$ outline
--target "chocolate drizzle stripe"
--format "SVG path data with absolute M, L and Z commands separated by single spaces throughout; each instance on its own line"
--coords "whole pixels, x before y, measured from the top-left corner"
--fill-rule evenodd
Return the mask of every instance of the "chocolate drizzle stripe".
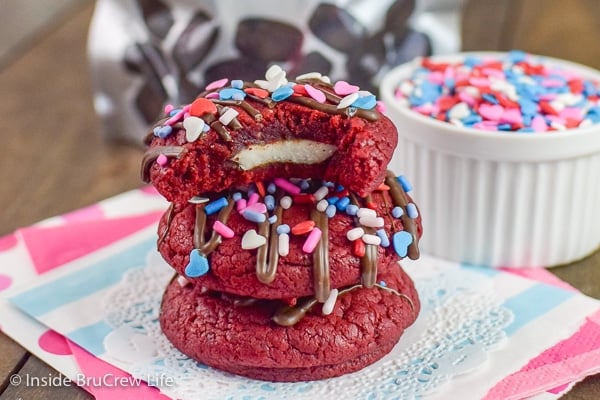
M 277 220 L 271 225 L 267 219 L 259 225 L 259 234 L 266 237 L 268 244 L 260 247 L 257 252 L 256 269 L 256 274 L 259 281 L 266 284 L 271 283 L 275 278 L 279 259 L 278 246 L 278 235 L 276 231 L 281 222 L 283 209 L 279 205 L 275 209 L 274 213 L 277 217 Z
M 207 242 L 205 243 L 198 249 L 202 254 L 207 255 L 211 253 L 222 241 L 222 236 L 213 229 L 211 236 Z M 217 219 L 225 225 L 227 221 L 235 202 L 229 196 L 227 206 L 220 210 Z
M 207 113 L 202 116 L 206 123 L 208 123 L 211 128 L 215 130 L 224 141 L 230 142 L 232 139 L 229 133 L 222 123 L 217 119 L 217 117 L 212 114 Z
M 205 238 L 206 214 L 204 211 L 205 204 L 195 204 L 195 221 L 193 237 L 193 245 L 195 249 L 199 249 L 203 246 L 205 242 Z
M 174 203 L 170 203 L 169 207 L 167 211 L 167 216 L 166 225 L 158 240 L 157 245 L 157 247 L 161 245 L 165 239 L 170 230 L 171 225 L 174 214 Z
M 272 318 L 273 321 L 278 325 L 287 327 L 292 326 L 301 320 L 318 302 L 315 297 L 306 297 L 299 300 L 295 306 L 284 304 L 278 308 Z M 414 318 L 416 313 L 415 306 L 411 298 L 395 289 L 375 283 L 373 286 L 377 288 L 407 300 Z M 338 298 L 350 292 L 362 288 L 366 287 L 362 284 L 357 284 L 340 290 L 339 289 Z
M 371 287 L 375 284 L 378 270 L 377 266 L 378 260 L 378 246 L 369 244 L 365 244 L 365 254 L 361 258 L 360 262 L 361 266 L 361 282 L 367 287 Z M 360 202 L 356 196 L 351 192 L 350 197 L 353 204 L 360 208 L 361 206 Z M 373 228 L 363 227 L 366 233 L 374 233 Z M 357 226 L 360 226 L 357 217 L 354 217 Z M 361 238 L 356 240 L 362 240 Z
M 323 213 L 315 209 L 311 210 L 311 218 L 315 221 L 317 226 L 321 231 L 321 237 L 313 254 L 313 273 L 315 297 L 318 302 L 323 303 L 326 301 L 330 293 L 330 273 L 328 247 L 329 247 L 328 228 L 328 217 Z
M 225 105 L 233 105 L 241 107 L 244 111 L 250 115 L 254 120 L 258 122 L 262 120 L 263 116 L 260 111 L 255 108 L 249 103 L 245 101 L 241 100 L 213 100 L 214 104 Z
M 352 112 L 352 114 L 365 119 L 372 122 L 379 120 L 379 115 L 377 111 L 371 110 L 357 109 L 352 107 L 344 108 L 339 108 L 335 105 L 330 104 L 320 103 L 310 98 L 299 96 L 289 96 L 286 100 L 294 103 L 301 104 L 314 109 L 324 112 L 332 114 L 351 116 L 350 115 L 348 110 L 351 109 L 357 110 Z
M 390 187 L 390 195 L 395 205 L 403 208 L 404 212 L 401 218 L 404 228 L 404 230 L 411 234 L 413 239 L 408 248 L 408 257 L 414 260 L 419 258 L 418 237 L 417 225 L 413 218 L 409 218 L 406 208 L 408 201 L 407 196 L 401 185 L 397 182 L 396 178 L 392 172 L 388 170 L 386 173 L 385 183 Z
M 179 158 L 185 152 L 185 148 L 181 146 L 155 146 L 157 147 L 150 148 L 144 155 L 142 160 L 141 177 L 142 180 L 147 183 L 150 181 L 149 174 L 150 176 L 150 169 L 152 165 L 161 154 L 169 158 Z

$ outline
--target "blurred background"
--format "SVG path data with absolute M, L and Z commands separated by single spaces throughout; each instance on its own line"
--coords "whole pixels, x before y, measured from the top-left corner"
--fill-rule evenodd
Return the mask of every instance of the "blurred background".
M 87 35 L 94 8 L 93 0 L 0 0 L 0 133 L 3 143 L 0 159 L 1 205 L 0 236 L 50 216 L 61 214 L 140 186 L 139 167 L 142 151 L 140 146 L 105 140 L 93 106 L 93 89 L 86 55 Z M 461 31 L 461 50 L 507 50 L 516 48 L 534 53 L 566 59 L 600 69 L 600 0 L 442 0 L 437 2 L 442 11 L 445 6 L 455 10 L 458 3 L 463 5 L 456 24 Z M 575 265 L 553 269 L 554 273 L 566 280 L 588 295 L 600 298 L 600 251 Z M 4 389 L 1 385 L 14 366 L 11 362 L 24 359 L 25 350 L 0 333 L 0 398 Z M 600 399 L 600 377 L 596 376 L 586 380 L 567 396 L 573 399 Z M 42 376 L 48 374 L 48 367 L 33 357 L 26 361 L 33 375 Z M 68 398 L 90 398 L 71 387 Z

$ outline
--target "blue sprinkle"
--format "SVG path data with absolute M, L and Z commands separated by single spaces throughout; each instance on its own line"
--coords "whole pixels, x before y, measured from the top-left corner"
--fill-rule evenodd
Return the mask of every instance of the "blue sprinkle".
M 231 87 L 238 89 L 242 89 L 244 84 L 242 80 L 232 80 L 231 83 Z
M 275 199 L 273 195 L 269 194 L 264 197 L 264 202 L 266 207 L 268 211 L 272 211 L 275 207 Z
M 342 212 L 346 210 L 346 208 L 350 203 L 350 198 L 346 196 L 337 201 L 335 205 L 338 210 Z
M 339 201 L 339 197 L 333 196 L 326 199 L 327 201 L 330 205 L 334 205 Z
M 247 220 L 253 222 L 260 223 L 265 222 L 266 218 L 265 214 L 250 210 L 247 209 L 243 211 L 242 216 Z
M 190 252 L 189 262 L 186 267 L 184 272 L 186 276 L 193 278 L 203 276 L 208 272 L 209 268 L 209 264 L 207 258 L 198 251 L 194 249 Z
M 172 133 L 172 127 L 169 125 L 165 125 L 161 126 L 158 126 L 153 129 L 154 136 L 164 139 Z
M 508 59 L 513 63 L 518 63 L 526 60 L 526 56 L 527 56 L 525 52 L 520 50 L 510 50 L 508 54 Z
M 374 108 L 377 104 L 377 100 L 375 96 L 373 95 L 365 95 L 367 96 L 360 97 L 351 104 L 352 107 L 369 110 Z
M 533 128 L 529 127 L 525 127 L 517 130 L 517 132 L 528 133 L 533 133 L 535 132 Z
M 501 131 L 512 131 L 512 125 L 509 123 L 502 123 L 497 126 L 497 129 Z
M 345 211 L 347 215 L 354 216 L 357 214 L 359 207 L 353 204 L 350 204 L 346 207 Z
M 407 215 L 411 218 L 417 218 L 418 216 L 418 211 L 415 204 L 413 203 L 408 203 L 406 206 Z
M 483 93 L 485 94 L 481 95 L 482 99 L 483 99 L 490 103 L 495 105 L 499 104 L 499 102 L 493 94 L 487 93 Z
M 277 234 L 289 234 L 291 229 L 290 230 L 290 226 L 287 224 L 280 224 L 276 229 Z
M 204 210 L 207 215 L 211 215 L 219 211 L 228 205 L 228 201 L 226 197 L 222 197 L 210 203 L 209 203 L 205 206 Z
M 452 78 L 448 77 L 444 79 L 444 85 L 450 89 L 451 90 L 453 90 L 455 86 L 455 80 Z
M 324 183 L 323 181 L 323 185 L 329 188 L 331 188 L 335 187 L 335 183 L 329 181 L 325 181 Z
M 463 64 L 471 68 L 478 65 L 481 64 L 482 60 L 480 58 L 472 56 L 468 56 L 464 59 Z
M 408 180 L 404 175 L 401 175 L 396 177 L 397 182 L 400 183 L 400 184 L 405 192 L 410 192 L 413 188 L 409 181 Z
M 520 105 L 521 111 L 524 116 L 534 115 L 536 113 L 537 109 L 537 105 L 535 102 L 524 97 L 520 97 L 518 101 L 519 105 Z
M 238 201 L 242 198 L 242 194 L 240 192 L 236 192 L 232 195 L 232 199 L 237 202 Z
M 273 215 L 269 217 L 268 220 L 270 224 L 275 224 L 273 223 L 277 222 L 277 215 Z
M 336 206 L 332 204 L 331 204 L 326 208 L 325 213 L 328 216 L 326 217 L 332 218 L 334 217 L 337 211 Z
M 381 243 L 380 245 L 385 248 L 389 247 L 390 245 L 389 237 L 388 236 L 385 230 L 386 229 L 381 228 L 376 231 L 376 235 L 381 239 Z
M 169 117 L 172 117 L 179 113 L 182 110 L 177 108 L 178 109 L 174 109 L 169 112 Z
M 382 280 L 382 282 L 381 280 L 378 284 L 383 287 L 386 287 L 387 286 L 386 282 Z
M 391 213 L 394 218 L 401 218 L 404 214 L 404 209 L 401 207 L 397 206 L 393 208 Z
M 222 100 L 228 100 L 233 99 L 238 100 L 242 100 L 245 98 L 246 94 L 245 92 L 239 89 L 233 88 L 223 88 L 219 93 L 219 98 Z
M 401 232 L 396 232 L 393 236 L 392 243 L 393 241 L 393 247 L 398 256 L 402 257 L 406 257 L 408 250 L 408 248 L 413 241 L 412 235 L 408 232 L 404 231 L 399 231 Z
M 276 191 L 276 185 L 273 183 L 269 183 L 267 187 L 267 192 L 271 194 L 274 194 Z
M 299 187 L 300 185 L 301 190 L 306 191 L 310 186 L 310 182 L 306 179 L 305 179 L 301 181 Z
M 281 86 L 273 92 L 272 92 L 271 96 L 272 100 L 276 101 L 278 102 L 286 99 L 291 96 L 294 92 L 293 88 L 289 86 Z
M 342 185 L 338 185 L 336 188 L 336 192 L 339 192 L 344 191 L 345 187 Z
M 476 123 L 480 122 L 483 120 L 481 116 L 477 114 L 470 114 L 470 115 L 462 119 L 461 122 L 466 125 L 472 125 Z

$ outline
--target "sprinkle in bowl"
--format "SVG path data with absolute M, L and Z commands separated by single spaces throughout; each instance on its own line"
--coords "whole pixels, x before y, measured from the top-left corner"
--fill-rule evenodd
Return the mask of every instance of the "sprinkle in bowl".
M 499 267 L 548 267 L 575 261 L 593 252 L 600 244 L 600 121 L 595 114 L 600 90 L 590 82 L 600 82 L 600 72 L 577 64 L 552 58 L 526 55 L 531 71 L 521 65 L 514 67 L 516 57 L 524 57 L 522 52 L 500 53 L 466 53 L 415 60 L 391 70 L 382 80 L 380 90 L 388 115 L 397 124 L 399 143 L 389 168 L 408 175 L 415 184 L 415 196 L 427 218 L 423 220 L 425 235 L 421 243 L 425 251 L 455 261 Z M 520 80 L 531 81 L 545 89 L 535 89 L 523 100 L 510 84 L 502 86 L 499 71 L 505 73 L 509 69 L 526 74 Z M 425 75 L 437 68 L 441 71 L 430 80 L 438 83 L 425 88 L 426 100 L 410 97 L 406 82 L 414 82 L 415 72 Z M 585 91 L 585 105 L 581 97 L 566 99 L 566 106 L 555 101 L 560 93 L 559 80 L 566 84 L 577 81 L 586 82 L 585 90 L 577 83 L 569 87 L 569 92 Z M 467 74 L 467 84 L 464 78 L 446 81 L 444 64 L 460 65 L 458 70 Z M 462 67 L 467 63 L 495 63 L 495 71 Z M 541 84 L 539 66 L 549 67 L 548 82 Z M 465 86 L 470 97 L 458 97 L 461 90 L 456 88 L 462 80 Z M 567 111 L 560 120 L 560 107 L 580 108 L 579 112 Z M 449 118 L 450 110 L 460 104 L 460 110 Z M 439 99 L 440 92 L 456 99 Z M 540 124 L 544 118 L 545 128 L 541 125 L 531 126 L 534 119 Z

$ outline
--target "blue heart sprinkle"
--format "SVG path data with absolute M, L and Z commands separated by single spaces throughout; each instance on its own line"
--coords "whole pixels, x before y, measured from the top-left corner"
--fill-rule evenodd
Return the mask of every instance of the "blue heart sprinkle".
M 403 231 L 399 231 L 401 232 L 396 232 L 393 236 L 393 247 L 398 256 L 402 257 L 406 257 L 408 251 L 408 247 L 412 244 L 413 240 L 412 236 L 409 232 Z
M 228 100 L 232 99 L 237 100 L 243 100 L 246 96 L 245 92 L 239 89 L 233 88 L 224 88 L 219 92 L 219 96 L 220 100 Z
M 193 278 L 202 276 L 206 274 L 209 270 L 209 264 L 207 258 L 200 253 L 200 252 L 196 250 L 192 250 L 190 254 L 190 260 L 188 264 L 185 269 L 186 276 Z
M 172 133 L 172 127 L 169 125 L 165 125 L 161 126 L 158 126 L 153 129 L 154 136 L 164 139 Z
M 375 107 L 377 103 L 375 102 L 377 101 L 375 96 L 373 95 L 368 95 L 366 96 L 360 97 L 355 101 L 351 104 L 351 106 L 362 109 L 371 109 Z
M 272 92 L 271 97 L 274 101 L 280 101 L 284 100 L 289 97 L 294 93 L 294 90 L 290 86 L 284 85 Z

